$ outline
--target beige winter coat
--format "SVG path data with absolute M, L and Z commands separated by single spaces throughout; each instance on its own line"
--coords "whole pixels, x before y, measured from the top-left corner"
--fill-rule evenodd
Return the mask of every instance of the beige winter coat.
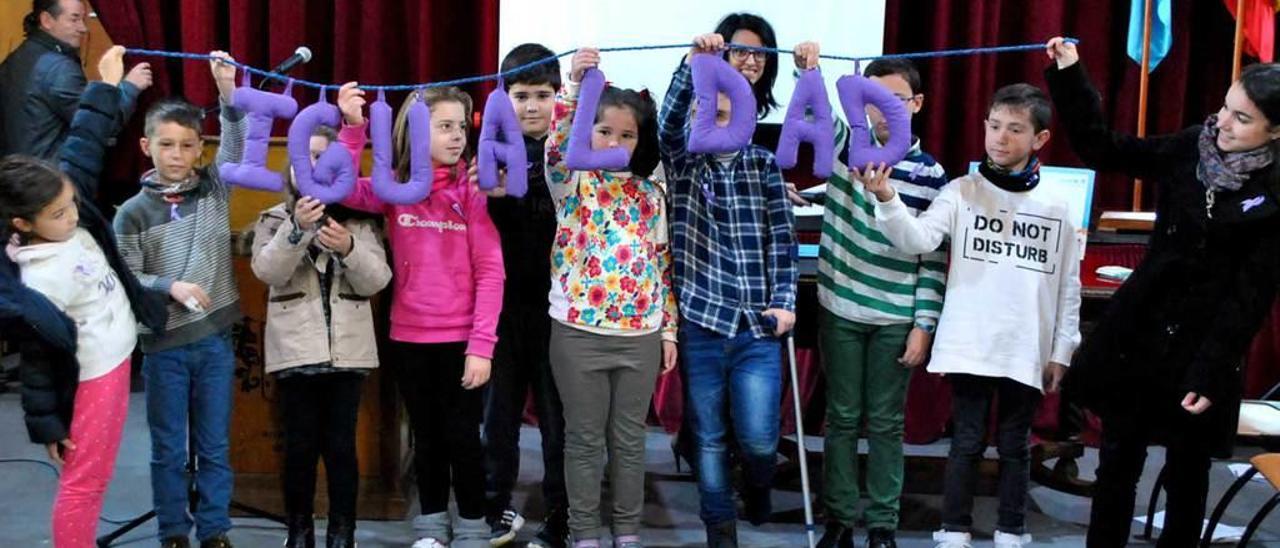
M 270 373 L 293 367 L 328 362 L 339 368 L 373 368 L 377 366 L 377 349 L 369 298 L 384 288 L 392 276 L 381 240 L 372 221 L 349 220 L 342 224 L 352 235 L 354 243 L 349 254 L 341 259 L 329 251 L 322 251 L 313 261 L 308 250 L 315 238 L 315 232 L 303 232 L 296 243 L 289 242 L 294 225 L 291 213 L 281 204 L 262 213 L 255 227 L 252 249 L 252 269 L 256 276 L 270 287 L 265 335 L 265 371 Z M 329 293 L 332 327 L 326 326 L 321 296 L 320 285 L 330 255 L 334 256 L 334 273 Z

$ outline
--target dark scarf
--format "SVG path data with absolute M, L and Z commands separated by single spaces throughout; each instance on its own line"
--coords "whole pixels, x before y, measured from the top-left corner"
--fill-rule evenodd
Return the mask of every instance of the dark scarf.
M 194 170 L 186 180 L 174 183 L 161 182 L 161 178 L 157 171 L 153 169 L 143 175 L 140 182 L 143 192 L 158 196 L 170 205 L 170 220 L 176 221 L 182 218 L 179 209 L 179 205 L 184 202 L 187 194 L 197 189 L 200 185 L 201 175 L 198 170 Z
M 1216 115 L 1209 115 L 1198 138 L 1199 160 L 1197 167 L 1197 177 L 1208 191 L 1237 191 L 1249 179 L 1252 173 L 1268 166 L 1274 161 L 1272 146 L 1264 146 L 1244 152 L 1223 152 L 1217 146 L 1216 141 L 1219 131 L 1216 125 Z
M 1038 185 L 1040 178 L 1040 162 L 1036 156 L 1032 156 L 1028 161 L 1027 166 L 1019 172 L 1013 172 L 995 164 L 987 157 L 979 166 L 979 172 L 988 180 L 1000 188 L 1012 192 L 1024 192 L 1032 190 Z

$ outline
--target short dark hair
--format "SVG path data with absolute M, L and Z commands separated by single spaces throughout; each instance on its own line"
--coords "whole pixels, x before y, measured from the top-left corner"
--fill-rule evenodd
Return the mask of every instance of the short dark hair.
M 326 138 L 331 143 L 338 143 L 338 134 L 337 130 L 330 126 L 324 125 L 317 125 L 310 135 L 313 137 L 318 136 Z
M 25 155 L 8 155 L 0 159 L 0 238 L 7 242 L 15 229 L 11 224 L 11 219 L 18 218 L 32 222 L 41 210 L 56 199 L 62 191 L 66 178 L 54 165 L 45 160 Z
M 175 123 L 200 133 L 202 129 L 204 114 L 203 110 L 182 98 L 170 98 L 159 101 L 148 110 L 145 119 L 145 135 L 149 138 L 153 136 L 158 126 L 163 123 Z
M 40 14 L 46 12 L 55 18 L 61 15 L 63 10 L 59 0 L 32 0 L 32 10 L 24 17 L 23 21 L 24 35 L 29 36 L 40 29 Z
M 556 59 L 523 70 L 517 73 L 504 77 L 504 91 L 508 90 L 512 84 L 536 85 L 548 85 L 554 90 L 558 90 L 561 86 L 560 63 Z M 533 43 L 526 43 L 515 47 L 505 56 L 500 65 L 500 71 L 504 72 L 523 65 L 546 58 L 556 56 L 551 50 L 541 44 Z
M 1043 91 L 1036 87 L 1026 83 L 1016 83 L 999 88 L 995 93 L 990 104 L 988 111 L 993 111 L 998 107 L 1002 107 L 1017 110 L 1026 110 L 1029 114 L 1036 133 L 1048 129 L 1052 118 L 1052 109 L 1050 101 Z
M 882 77 L 896 74 L 903 78 L 911 89 L 913 94 L 922 94 L 922 84 L 919 71 L 913 62 L 905 58 L 879 58 L 867 65 L 864 71 L 864 77 Z
M 635 117 L 638 131 L 636 148 L 632 154 L 628 168 L 635 176 L 648 177 L 656 168 L 660 160 L 658 137 L 657 106 L 647 90 L 640 92 L 628 89 L 622 89 L 612 86 L 607 86 L 602 94 L 597 107 L 597 120 L 606 107 L 625 108 L 631 111 Z
M 764 48 L 777 49 L 776 34 L 768 21 L 757 15 L 743 12 L 730 14 L 720 21 L 714 32 L 721 35 L 726 43 L 731 42 L 734 34 L 740 30 L 751 31 L 759 36 Z M 780 107 L 773 94 L 773 88 L 778 72 L 778 53 L 769 50 L 766 54 L 767 61 L 760 79 L 752 85 L 757 104 L 757 117 L 764 118 L 772 110 Z M 730 52 L 726 51 L 724 55 L 726 59 Z

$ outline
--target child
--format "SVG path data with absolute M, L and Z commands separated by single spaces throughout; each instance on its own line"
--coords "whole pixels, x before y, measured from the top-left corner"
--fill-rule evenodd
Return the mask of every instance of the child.
M 672 243 L 675 283 L 681 317 L 680 334 L 688 398 L 697 448 L 697 469 L 702 515 L 710 547 L 737 546 L 736 519 L 726 456 L 726 407 L 744 459 L 746 517 L 754 524 L 766 523 L 771 514 L 770 494 L 779 429 L 781 373 L 781 337 L 793 326 L 797 270 L 794 263 L 793 214 L 774 154 L 756 144 L 722 155 L 691 154 L 687 150 L 687 127 L 693 94 L 690 66 L 683 61 L 671 80 L 660 118 L 660 146 L 673 201 Z M 716 53 L 724 44 L 719 34 L 697 36 L 692 53 Z M 722 99 L 716 124 L 728 124 L 729 102 Z
M 317 457 L 324 457 L 329 497 L 328 547 L 353 548 L 359 471 L 355 445 L 357 417 L 364 376 L 379 363 L 369 298 L 388 284 L 391 274 L 375 220 L 337 204 L 326 206 L 307 196 L 298 197 L 291 169 L 287 169 L 288 200 L 262 213 L 255 227 L 252 266 L 256 277 L 271 286 L 264 340 L 266 372 L 276 375 L 284 437 L 283 490 L 288 529 L 287 548 L 313 546 L 313 511 Z M 311 137 L 312 160 L 338 137 L 331 128 L 323 126 Z
M 485 194 L 470 183 L 462 155 L 466 145 L 467 120 L 471 117 L 471 98 L 456 87 L 430 88 L 408 96 L 395 123 L 396 164 L 399 180 L 407 180 L 410 166 L 407 110 L 413 101 L 425 100 L 431 111 L 431 160 L 435 169 L 432 191 L 423 201 L 409 205 L 385 204 L 375 196 L 369 178 L 362 178 L 344 205 L 363 211 L 383 213 L 387 219 L 395 280 L 391 315 L 392 371 L 397 377 L 415 436 L 415 463 L 422 514 L 413 520 L 420 537 L 415 548 L 442 546 L 473 548 L 490 546 L 489 527 L 485 520 L 483 455 L 479 431 L 483 407 L 481 388 L 488 380 L 503 292 L 503 266 L 499 237 L 488 214 Z M 361 109 L 363 92 L 350 86 L 338 100 L 346 123 L 338 137 L 350 151 L 357 166 L 367 139 Z M 452 484 L 459 517 L 451 532 L 448 505 Z
M 230 104 L 236 73 L 234 66 L 214 60 L 211 65 L 220 96 L 221 144 L 213 167 L 195 167 L 202 152 L 202 110 L 180 99 L 160 102 L 148 111 L 141 148 L 156 166 L 141 177 L 142 191 L 122 204 L 114 220 L 123 257 L 144 286 L 168 293 L 171 298 L 166 334 L 141 330 L 148 417 L 152 446 L 151 476 L 154 505 L 163 546 L 184 547 L 194 518 L 197 537 L 205 548 L 230 547 L 225 533 L 232 527 L 228 513 L 232 487 L 228 450 L 234 364 L 229 328 L 242 317 L 230 253 L 229 206 L 230 188 L 219 179 L 217 166 L 239 161 L 246 126 L 243 113 Z M 194 481 L 200 494 L 196 509 L 188 515 L 189 482 Z M 187 464 L 193 460 L 199 462 L 193 479 L 188 475 Z M 188 455 L 188 425 L 195 453 Z M 213 52 L 212 56 L 230 59 L 224 52 Z
M 836 118 L 837 156 L 827 188 L 818 270 L 818 299 L 823 309 L 819 341 L 827 382 L 827 426 L 823 500 L 829 522 L 819 548 L 851 547 L 855 508 L 859 498 L 858 437 L 865 416 L 869 443 L 867 482 L 869 505 L 865 511 L 869 548 L 894 546 L 903 480 L 903 437 L 905 400 L 912 369 L 925 361 L 942 307 L 946 264 L 945 251 L 935 251 L 918 255 L 905 253 L 891 246 L 877 227 L 864 186 L 849 174 L 847 163 L 848 138 L 868 138 L 865 134 L 851 135 L 849 125 Z M 916 137 L 906 157 L 893 167 L 890 182 L 903 196 L 912 216 L 927 208 L 946 181 L 943 167 L 924 151 Z M 914 115 L 923 105 L 919 72 L 908 59 L 878 59 L 867 66 L 863 75 L 886 87 L 906 105 L 909 114 Z M 866 110 L 874 129 L 871 137 L 882 144 L 890 138 L 882 112 L 869 104 Z
M 136 343 L 136 319 L 153 328 L 162 330 L 166 319 L 162 295 L 145 292 L 119 255 L 108 220 L 92 203 L 106 145 L 118 128 L 112 115 L 119 107 L 124 48 L 116 45 L 106 53 L 98 65 L 105 82 L 90 84 L 72 121 L 69 135 L 60 148 L 61 170 L 35 157 L 9 156 L 0 161 L 0 235 L 7 244 L 7 252 L 0 255 L 0 299 L 5 319 L 19 319 L 26 336 L 19 345 L 22 351 L 23 408 L 31 440 L 46 445 L 51 459 L 64 466 L 52 512 L 53 546 L 58 547 L 92 546 L 104 495 L 111 478 L 128 409 L 131 354 Z
M 566 425 L 566 481 L 569 493 L 569 525 L 577 548 L 599 548 L 601 533 L 601 482 L 607 445 L 613 499 L 611 523 L 615 548 L 643 548 L 638 535 L 644 496 L 645 420 L 660 359 L 665 373 L 676 367 L 676 301 L 671 289 L 670 253 L 666 239 L 664 189 L 650 176 L 658 164 L 656 107 L 647 94 L 608 86 L 602 93 L 592 133 L 591 148 L 623 147 L 632 155 L 627 170 L 572 172 L 564 162 L 583 72 L 599 64 L 599 50 L 583 47 L 574 54 L 569 81 L 558 95 L 552 132 L 547 142 L 548 183 L 557 207 L 558 224 L 552 256 L 550 316 L 557 321 L 551 327 L 550 354 L 556 382 L 564 401 Z
M 888 180 L 891 175 L 883 165 L 853 172 L 876 197 L 875 217 L 887 239 L 905 253 L 929 253 L 949 237 L 951 263 L 930 371 L 947 374 L 952 388 L 954 433 L 946 471 L 942 530 L 933 535 L 940 548 L 970 547 L 971 510 L 978 463 L 986 446 L 986 428 L 992 400 L 997 399 L 997 446 L 1000 457 L 1000 506 L 994 545 L 1001 548 L 1021 547 L 1031 541 L 1023 529 L 1029 472 L 1028 435 L 1042 392 L 1056 392 L 1079 340 L 1078 319 L 1080 299 L 1079 251 L 1074 226 L 1065 202 L 1039 188 L 1039 161 L 1034 154 L 1048 141 L 1051 110 L 1046 96 L 1032 85 L 1014 84 L 997 90 L 990 106 L 985 128 L 986 157 L 977 173 L 958 178 L 945 186 L 930 206 L 916 218 Z
M 511 506 L 511 494 L 518 476 L 520 456 L 519 436 L 527 395 L 532 388 L 540 433 L 544 474 L 540 485 L 546 510 L 543 527 L 529 546 L 533 548 L 565 548 L 568 533 L 564 470 L 564 426 L 563 409 L 552 374 L 548 353 L 551 322 L 547 314 L 547 295 L 550 288 L 550 253 L 556 225 L 555 207 L 545 183 L 544 163 L 545 143 L 561 79 L 559 63 L 553 60 L 505 78 L 506 90 L 519 116 L 528 158 L 528 194 L 520 198 L 490 194 L 488 209 L 501 237 L 506 276 L 506 284 L 485 411 L 484 430 L 487 493 L 492 542 L 498 546 L 513 539 L 525 520 Z M 502 71 L 555 55 L 541 44 L 523 44 L 513 49 L 501 62 Z

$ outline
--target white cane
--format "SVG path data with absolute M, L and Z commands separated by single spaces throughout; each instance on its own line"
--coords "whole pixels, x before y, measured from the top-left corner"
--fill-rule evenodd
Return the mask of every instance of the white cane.
M 803 422 L 794 337 L 791 332 L 786 336 L 790 371 L 797 441 L 804 510 L 806 535 L 809 548 L 815 548 L 815 526 L 812 509 Z

